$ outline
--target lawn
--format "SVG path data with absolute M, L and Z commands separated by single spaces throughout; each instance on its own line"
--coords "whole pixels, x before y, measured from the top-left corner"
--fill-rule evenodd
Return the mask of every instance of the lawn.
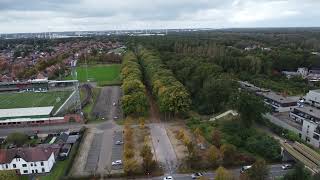
M 99 86 L 102 86 L 110 84 L 118 84 L 120 81 L 120 75 L 119 77 L 121 65 L 119 64 L 112 64 L 110 65 L 96 65 L 88 66 L 87 70 L 86 72 L 86 67 L 84 66 L 77 67 L 77 79 L 81 82 L 86 82 L 87 80 L 87 71 L 88 73 L 88 80 L 97 82 Z M 66 78 L 68 79 L 72 79 L 71 75 Z
M 70 95 L 72 93 L 69 91 L 57 91 L 53 92 L 34 92 L 14 93 L 1 93 L 0 96 L 0 109 L 20 108 L 37 107 L 54 106 L 55 108 L 53 109 L 56 109 L 62 105 Z

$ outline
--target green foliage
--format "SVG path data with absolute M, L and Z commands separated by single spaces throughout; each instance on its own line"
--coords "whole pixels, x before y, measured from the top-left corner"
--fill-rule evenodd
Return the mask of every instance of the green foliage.
M 158 56 L 153 54 L 152 52 L 144 49 L 139 52 L 139 59 L 144 71 L 145 78 L 147 83 L 151 88 L 152 94 L 156 98 L 159 108 L 161 112 L 172 113 L 174 114 L 188 112 L 191 102 L 190 96 L 188 92 L 185 88 L 180 82 L 176 80 L 172 72 L 165 68 L 162 62 Z
M 25 134 L 17 132 L 13 133 L 12 133 L 8 135 L 6 139 L 7 143 L 11 144 L 10 143 L 17 145 L 19 147 L 23 145 L 28 141 L 29 137 Z
M 225 144 L 221 146 L 220 149 L 221 154 L 223 162 L 226 165 L 232 165 L 236 159 L 237 153 L 236 147 L 234 145 L 230 144 Z
M 3 170 L 1 171 L 0 172 L 0 180 L 19 180 L 19 178 L 16 174 L 14 170 Z
M 264 180 L 268 179 L 269 170 L 267 165 L 265 161 L 266 160 L 260 159 L 259 159 L 253 164 L 252 168 L 249 169 L 248 172 L 247 172 L 250 179 L 251 180 Z
M 303 164 L 299 163 L 297 163 L 294 167 L 294 169 L 289 171 L 284 177 L 283 179 L 286 180 L 311 180 L 311 175 L 309 171 L 305 168 Z
M 142 73 L 136 57 L 132 52 L 129 52 L 125 54 L 121 70 L 121 77 L 123 81 L 122 88 L 124 92 L 124 95 L 121 100 L 122 108 L 123 110 L 126 115 L 143 115 L 147 112 L 147 108 L 148 104 L 147 103 L 146 90 L 144 85 L 142 82 Z
M 278 142 L 274 139 L 273 138 L 263 134 L 259 134 L 259 135 L 252 136 L 248 138 L 247 137 L 246 145 L 245 145 L 247 150 L 252 153 L 260 155 L 260 156 L 272 161 L 276 161 L 281 159 L 281 154 L 280 156 L 281 149 Z
M 239 112 L 242 124 L 246 127 L 250 127 L 254 122 L 262 119 L 262 114 L 266 112 L 267 110 L 264 104 L 261 99 L 253 95 L 246 92 L 241 92 L 238 99 L 237 106 L 237 111 Z

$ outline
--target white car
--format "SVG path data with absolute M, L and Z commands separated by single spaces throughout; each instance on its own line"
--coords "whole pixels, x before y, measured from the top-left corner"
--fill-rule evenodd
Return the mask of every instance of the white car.
M 286 164 L 282 165 L 282 167 L 283 170 L 291 169 L 292 167 L 292 165 L 290 164 Z
M 192 179 L 197 179 L 203 176 L 203 174 L 199 172 L 195 173 L 191 175 Z
M 124 142 L 119 140 L 118 141 L 117 140 L 115 144 L 117 145 L 121 145 L 125 143 Z
M 244 173 L 244 172 L 252 167 L 252 165 L 247 165 L 249 166 L 243 166 L 240 171 L 240 173 Z
M 121 165 L 122 165 L 122 160 L 117 160 L 113 162 L 112 161 L 112 166 Z
M 173 180 L 173 177 L 171 176 L 167 176 L 162 179 L 164 180 Z

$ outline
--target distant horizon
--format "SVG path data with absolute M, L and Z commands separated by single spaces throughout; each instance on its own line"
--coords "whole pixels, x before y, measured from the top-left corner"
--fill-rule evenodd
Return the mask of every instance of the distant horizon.
M 200 28 L 202 27 L 196 28 L 163 28 L 137 29 L 118 29 L 98 30 L 79 30 L 59 31 L 46 31 L 26 32 L 10 32 L 6 33 L 4 32 L 0 32 L 0 35 L 11 34 L 32 34 L 51 33 L 63 33 L 82 32 L 108 32 L 123 31 L 121 32 L 130 31 L 150 31 L 163 30 L 161 31 L 170 30 L 222 30 L 239 29 L 237 30 L 246 29 L 294 29 L 315 28 L 319 28 L 320 31 L 320 26 L 286 26 L 288 27 L 282 26 L 284 27 L 278 26 L 266 26 L 264 27 L 235 27 L 215 28 Z

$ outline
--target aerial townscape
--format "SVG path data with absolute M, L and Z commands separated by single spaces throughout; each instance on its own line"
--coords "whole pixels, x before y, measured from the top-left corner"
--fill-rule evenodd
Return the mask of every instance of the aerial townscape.
M 186 180 L 191 179 L 210 180 L 320 180 L 320 23 L 313 18 L 320 19 L 320 12 L 310 9 L 320 9 L 320 2 L 309 0 L 303 3 L 296 0 L 255 1 L 251 0 L 211 1 L 188 1 L 182 2 L 133 0 L 126 2 L 113 2 L 98 0 L 65 1 L 35 0 L 25 1 L 0 1 L 0 180 L 84 180 L 121 179 Z

